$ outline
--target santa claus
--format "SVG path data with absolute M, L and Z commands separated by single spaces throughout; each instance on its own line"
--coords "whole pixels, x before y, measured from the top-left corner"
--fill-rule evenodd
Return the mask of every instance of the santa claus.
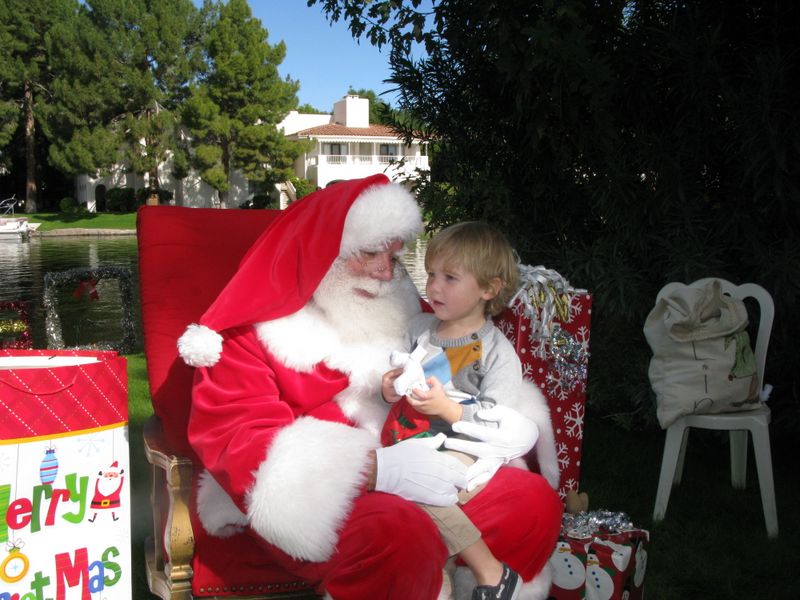
M 91 508 L 94 512 L 88 522 L 94 522 L 97 516 L 99 510 L 111 510 L 112 519 L 117 522 L 118 518 L 115 511 L 121 507 L 121 494 L 124 481 L 124 469 L 119 468 L 118 461 L 115 461 L 106 469 L 99 471 L 97 480 L 96 480 L 94 493 L 91 502 Z
M 196 324 L 191 325 L 178 342 L 182 358 L 196 369 L 188 438 L 206 470 L 198 494 L 198 513 L 208 533 L 223 536 L 245 529 L 281 564 L 335 600 L 396 599 L 431 600 L 443 596 L 443 571 L 448 553 L 433 522 L 414 502 L 442 505 L 455 504 L 457 493 L 476 474 L 422 440 L 380 448 L 379 434 L 389 408 L 381 399 L 381 376 L 390 369 L 390 352 L 402 347 L 407 319 L 420 310 L 419 294 L 397 258 L 422 227 L 418 205 L 405 189 L 378 175 L 331 185 L 289 206 L 257 240 L 217 299 Z M 507 410 L 496 428 L 478 434 L 475 455 L 511 459 L 531 448 L 525 418 L 534 419 L 540 432 L 540 460 L 550 473 L 549 482 L 539 474 L 503 466 L 481 493 L 463 507 L 495 555 L 516 570 L 527 583 L 520 598 L 546 598 L 550 583 L 547 562 L 559 534 L 562 505 L 553 487 L 557 474 L 552 443 L 551 425 L 542 398 L 531 390 L 531 398 L 520 400 L 520 411 Z

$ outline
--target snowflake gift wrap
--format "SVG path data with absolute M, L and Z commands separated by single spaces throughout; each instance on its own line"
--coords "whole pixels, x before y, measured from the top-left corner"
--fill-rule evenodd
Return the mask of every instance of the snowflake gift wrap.
M 508 308 L 495 318 L 495 323 L 515 347 L 522 362 L 524 376 L 539 386 L 547 399 L 551 414 L 561 475 L 559 493 L 563 500 L 569 490 L 578 490 L 580 471 L 588 366 L 592 296 L 585 290 L 573 288 L 561 275 L 550 269 L 520 265 L 521 286 Z

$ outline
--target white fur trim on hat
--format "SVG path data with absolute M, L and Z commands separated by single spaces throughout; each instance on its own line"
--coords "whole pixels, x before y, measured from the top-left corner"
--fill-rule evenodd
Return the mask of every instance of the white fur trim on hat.
M 178 351 L 185 363 L 193 367 L 211 367 L 219 361 L 222 350 L 223 336 L 203 325 L 190 324 L 178 340 Z
M 364 191 L 354 202 L 347 214 L 343 230 L 340 251 L 341 256 L 353 255 L 362 249 L 378 249 L 388 241 L 398 239 L 405 241 L 411 240 L 421 231 L 422 223 L 420 210 L 414 197 L 399 184 L 391 183 L 383 185 L 376 185 Z
M 367 432 L 339 423 L 323 421 L 310 417 L 303 417 L 281 430 L 269 447 L 266 460 L 255 471 L 255 483 L 246 496 L 247 512 L 251 527 L 265 539 L 291 556 L 303 560 L 318 562 L 329 559 L 335 548 L 340 530 L 351 510 L 354 499 L 361 493 L 366 481 L 367 456 L 380 444 Z

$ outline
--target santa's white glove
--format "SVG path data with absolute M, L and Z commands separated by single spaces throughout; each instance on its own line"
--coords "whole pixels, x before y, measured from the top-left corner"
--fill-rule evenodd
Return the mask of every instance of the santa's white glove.
M 472 465 L 468 467 L 467 474 L 467 486 L 466 491 L 470 492 L 489 481 L 500 467 L 507 463 L 502 458 L 478 458 Z
M 376 449 L 377 467 L 375 490 L 397 495 L 411 501 L 438 506 L 450 506 L 458 501 L 458 490 L 467 487 L 467 467 L 455 458 L 437 450 L 442 444 L 446 436 L 441 433 L 431 438 L 411 438 L 392 446 Z
M 466 440 L 457 438 L 447 438 L 444 444 L 446 448 L 474 456 L 478 459 L 468 474 L 469 482 L 468 490 L 487 481 L 501 465 L 526 454 L 532 449 L 538 439 L 539 431 L 535 423 L 509 407 L 499 405 L 494 407 L 477 411 L 476 416 L 485 421 L 498 422 L 496 428 L 460 420 L 452 425 L 453 431 L 466 435 L 479 441 Z

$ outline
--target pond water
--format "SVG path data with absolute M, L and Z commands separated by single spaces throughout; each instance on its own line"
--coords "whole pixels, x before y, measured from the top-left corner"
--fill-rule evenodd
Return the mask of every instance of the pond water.
M 126 267 L 130 270 L 133 287 L 133 310 L 136 334 L 136 352 L 142 349 L 140 314 L 138 302 L 138 268 L 136 238 L 132 236 L 89 236 L 32 238 L 26 241 L 0 239 L 0 303 L 22 301 L 26 303 L 35 348 L 46 348 L 48 340 L 45 323 L 46 311 L 43 304 L 46 273 L 55 274 L 78 268 Z M 96 290 L 97 299 L 92 299 L 87 288 L 74 281 L 60 282 L 53 290 L 63 341 L 67 347 L 88 345 L 100 341 L 122 341 L 125 332 L 120 281 L 112 278 L 99 280 Z M 403 261 L 418 289 L 423 293 L 425 282 L 424 257 L 427 242 L 423 238 L 410 243 Z M 0 320 L 16 319 L 17 315 L 7 310 L 0 310 Z

